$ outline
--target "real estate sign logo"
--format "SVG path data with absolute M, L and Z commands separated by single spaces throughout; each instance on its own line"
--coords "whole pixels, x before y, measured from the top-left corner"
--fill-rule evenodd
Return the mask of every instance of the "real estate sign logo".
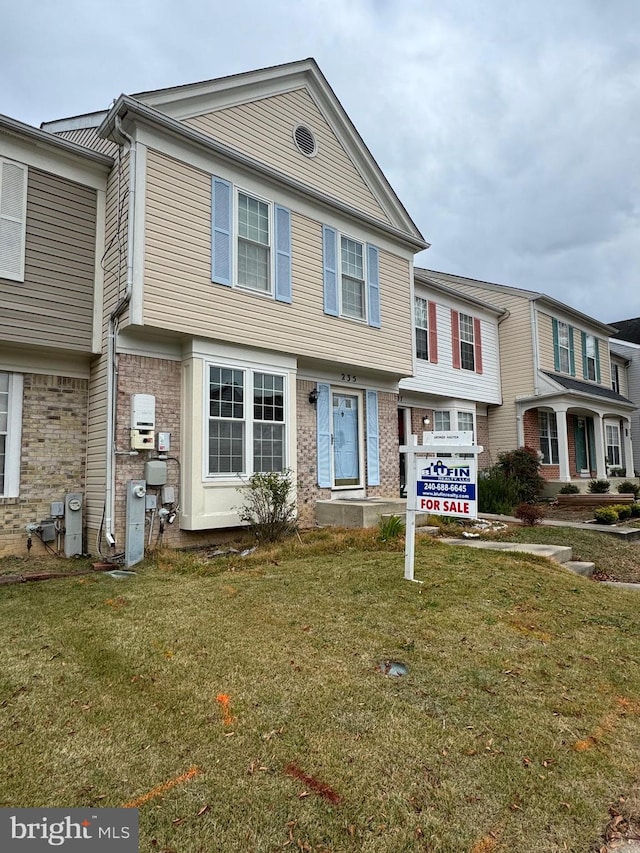
M 419 471 L 417 483 L 417 510 L 460 517 L 477 518 L 476 475 L 476 458 L 464 459 L 457 457 L 447 457 L 445 458 L 429 459 L 427 464 Z
M 0 850 L 7 853 L 15 851 L 43 851 L 60 848 L 66 851 L 84 853 L 89 850 L 106 853 L 136 853 L 138 849 L 138 810 L 134 808 L 103 808 L 99 809 L 79 808 L 0 808 Z

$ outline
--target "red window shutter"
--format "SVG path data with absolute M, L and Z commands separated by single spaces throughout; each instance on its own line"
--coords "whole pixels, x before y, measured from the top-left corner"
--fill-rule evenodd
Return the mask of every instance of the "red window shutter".
M 429 361 L 433 363 L 438 363 L 437 330 L 436 304 L 430 300 L 428 303 L 428 318 L 429 350 Z
M 479 374 L 483 373 L 482 351 L 481 330 L 481 324 L 479 318 L 474 318 L 474 350 L 475 372 Z
M 459 324 L 459 313 L 452 309 L 451 314 L 452 350 L 452 364 L 454 369 L 460 369 L 461 364 L 460 357 L 460 347 Z

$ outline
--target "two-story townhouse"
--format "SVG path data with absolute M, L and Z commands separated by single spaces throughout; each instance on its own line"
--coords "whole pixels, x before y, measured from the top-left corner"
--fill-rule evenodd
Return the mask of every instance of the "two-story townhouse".
M 185 86 L 120 97 L 109 111 L 46 124 L 46 130 L 91 147 L 109 144 L 116 162 L 108 186 L 102 357 L 93 364 L 87 480 L 89 524 L 116 551 L 124 541 L 127 483 L 145 478 L 145 463 L 159 454 L 131 437 L 132 395 L 147 395 L 150 439 L 159 431 L 169 438 L 167 488 L 156 490 L 156 507 L 166 509 L 166 539 L 180 545 L 210 538 L 213 531 L 238 525 L 239 487 L 253 472 L 291 469 L 296 473 L 298 514 L 302 524 L 313 524 L 316 500 L 399 494 L 397 414 L 398 382 L 412 372 L 411 322 L 413 254 L 427 246 L 313 60 L 309 60 Z M 159 526 L 148 531 L 155 542 Z
M 500 325 L 500 358 L 503 405 L 489 409 L 489 446 L 494 459 L 500 451 L 526 445 L 537 448 L 541 454 L 543 474 L 552 493 L 562 483 L 596 477 L 633 476 L 633 456 L 630 425 L 634 404 L 621 393 L 612 388 L 609 348 L 610 327 L 542 293 L 432 271 L 431 277 L 457 290 L 506 308 L 509 313 Z
M 100 262 L 104 245 L 106 184 L 113 162 L 110 157 L 56 137 L 5 116 L 0 116 L 0 554 L 25 553 L 28 524 L 35 528 L 31 540 L 36 550 L 45 550 L 38 538 L 53 539 L 52 546 L 62 545 L 66 497 L 85 492 L 88 387 L 91 361 L 101 350 L 101 311 L 103 272 Z M 65 551 L 78 554 L 83 551 L 81 533 L 66 542 Z
M 611 377 L 612 389 L 632 401 L 637 408 L 631 413 L 630 426 L 633 454 L 633 464 L 635 476 L 640 477 L 640 343 L 619 338 L 620 331 L 617 336 L 610 339 L 611 365 Z
M 492 461 L 489 448 L 488 407 L 500 405 L 502 401 L 500 380 L 499 324 L 508 314 L 506 309 L 494 306 L 485 300 L 466 295 L 434 278 L 428 270 L 414 268 L 414 376 L 401 380 L 398 421 L 400 444 L 406 444 L 411 434 L 421 439 L 423 431 L 463 431 L 473 433 L 475 442 L 485 448 L 479 459 L 479 467 L 489 467 Z M 404 486 L 402 459 L 401 478 Z

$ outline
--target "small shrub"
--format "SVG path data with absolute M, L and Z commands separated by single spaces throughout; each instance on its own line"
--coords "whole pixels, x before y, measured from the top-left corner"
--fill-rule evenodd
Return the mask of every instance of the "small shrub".
M 618 514 L 613 506 L 609 506 L 596 509 L 594 515 L 597 523 L 609 525 L 614 524 L 618 521 Z
M 401 536 L 404 530 L 404 525 L 401 517 L 397 515 L 391 515 L 386 518 L 381 518 L 378 524 L 378 538 L 383 542 L 396 540 Z
M 539 524 L 545 513 L 543 508 L 540 504 L 528 503 L 524 502 L 518 505 L 514 513 L 515 517 L 522 521 L 523 525 L 528 526 L 532 526 Z
M 608 472 L 608 476 L 616 478 L 625 476 L 625 472 L 624 469 L 620 468 L 611 468 Z
M 630 505 L 631 514 L 630 517 L 635 518 L 639 518 L 640 516 L 640 503 L 636 502 Z
M 540 473 L 540 457 L 539 450 L 525 446 L 512 451 L 507 451 L 499 454 L 497 468 L 501 470 L 508 479 L 515 481 L 518 485 L 519 498 L 518 502 L 534 502 L 544 486 L 544 480 Z
M 588 488 L 589 493 L 596 494 L 605 494 L 609 493 L 610 487 L 610 482 L 605 479 L 595 479 L 589 481 Z
M 478 507 L 481 512 L 506 515 L 510 515 L 515 507 L 521 500 L 519 492 L 519 484 L 514 480 L 507 477 L 502 469 L 497 466 L 494 466 L 486 472 L 481 472 L 478 478 Z
M 238 509 L 239 520 L 249 525 L 259 541 L 266 542 L 276 542 L 293 533 L 296 528 L 295 516 L 296 512 L 295 500 L 291 497 L 294 487 L 291 470 L 281 472 L 254 473 L 249 479 L 246 486 L 238 489 L 244 496 L 244 505 Z
M 617 512 L 618 518 L 621 521 L 631 518 L 631 505 L 613 505 L 613 509 Z
M 568 483 L 564 485 L 564 486 L 560 488 L 559 493 L 562 494 L 579 494 L 580 492 L 579 487 L 572 483 Z
M 633 494 L 636 501 L 640 493 L 640 485 L 629 480 L 625 480 L 617 486 L 617 492 L 621 494 Z

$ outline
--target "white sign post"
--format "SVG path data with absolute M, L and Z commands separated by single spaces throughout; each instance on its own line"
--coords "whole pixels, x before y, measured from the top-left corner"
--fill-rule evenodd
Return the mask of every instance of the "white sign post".
M 405 563 L 404 578 L 414 582 L 416 512 L 429 512 L 473 519 L 477 518 L 477 473 L 476 456 L 483 451 L 483 447 L 472 444 L 473 437 L 471 433 L 430 433 L 424 432 L 422 446 L 415 443 L 399 447 L 406 458 L 407 506 L 405 536 Z M 459 455 L 464 454 L 473 458 L 465 458 Z M 417 437 L 412 436 L 412 441 L 417 442 Z

